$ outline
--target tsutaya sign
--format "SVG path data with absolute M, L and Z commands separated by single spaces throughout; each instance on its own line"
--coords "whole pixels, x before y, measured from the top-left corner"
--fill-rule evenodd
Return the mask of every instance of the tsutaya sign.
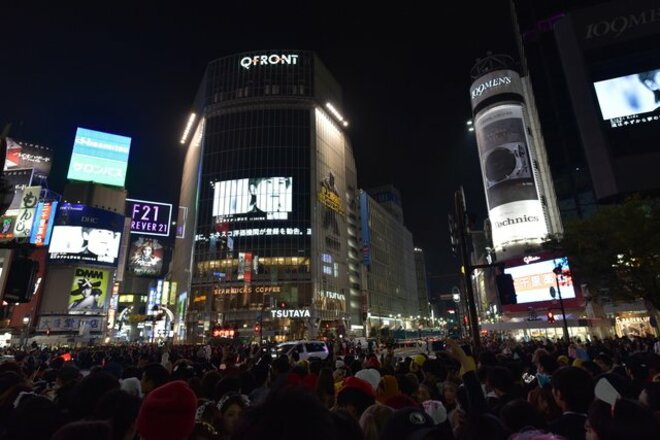
M 249 57 L 250 56 L 243 57 L 240 61 L 240 65 L 244 68 L 249 70 L 251 66 L 264 65 L 276 65 L 281 64 L 292 65 L 296 65 L 299 55 L 295 54 L 291 54 L 287 55 L 283 54 L 281 55 L 273 54 L 271 55 L 257 55 Z
M 286 310 L 271 310 L 271 314 L 272 318 L 311 318 L 310 309 L 288 309 Z

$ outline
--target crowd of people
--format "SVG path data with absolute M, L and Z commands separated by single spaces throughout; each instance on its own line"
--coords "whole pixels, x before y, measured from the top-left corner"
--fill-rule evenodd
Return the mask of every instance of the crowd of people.
M 378 345 L 329 344 L 329 358 L 300 360 L 296 355 L 274 357 L 270 351 L 257 345 L 146 345 L 101 346 L 76 349 L 36 348 L 26 351 L 4 351 L 0 371 L 0 440 L 82 439 L 115 440 L 235 440 L 239 439 L 444 440 L 456 439 L 577 440 L 657 439 L 660 434 L 660 342 L 653 338 L 564 341 L 516 342 L 512 340 L 485 340 L 480 353 L 473 353 L 470 342 L 447 339 L 439 350 L 400 358 L 391 350 L 380 350 Z

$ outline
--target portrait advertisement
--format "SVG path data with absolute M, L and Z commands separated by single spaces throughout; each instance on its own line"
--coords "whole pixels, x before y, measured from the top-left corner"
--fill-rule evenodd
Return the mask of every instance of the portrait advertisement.
M 79 267 L 74 270 L 74 275 L 69 300 L 68 309 L 70 313 L 102 313 L 103 311 L 110 271 L 92 268 L 83 267 Z
M 139 276 L 159 276 L 163 269 L 163 261 L 165 252 L 165 248 L 157 238 L 137 237 L 131 242 L 128 265 L 128 270 L 132 273 Z

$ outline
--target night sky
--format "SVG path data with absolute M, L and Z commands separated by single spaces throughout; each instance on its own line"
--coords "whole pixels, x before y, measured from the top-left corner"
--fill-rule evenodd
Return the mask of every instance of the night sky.
M 414 3 L 399 3 L 383 11 L 384 3 L 377 3 L 370 9 L 355 2 L 328 2 L 313 7 L 304 2 L 244 2 L 244 6 L 229 6 L 224 2 L 176 2 L 176 6 L 150 2 L 121 6 L 121 2 L 107 2 L 107 8 L 87 3 L 61 2 L 3 7 L 0 82 L 0 124 L 14 123 L 9 136 L 54 148 L 56 155 L 49 185 L 55 192 L 62 192 L 77 126 L 133 137 L 126 187 L 130 197 L 177 203 L 183 151 L 179 141 L 192 101 L 208 61 L 238 52 L 266 49 L 299 49 L 316 51 L 345 90 L 342 112 L 350 122 L 349 133 L 356 158 L 359 184 L 363 189 L 392 182 L 402 193 L 405 223 L 412 232 L 416 245 L 425 249 L 428 273 L 436 275 L 432 293 L 446 292 L 446 284 L 455 282 L 443 274 L 457 272 L 458 264 L 449 251 L 447 214 L 452 208 L 453 192 L 464 185 L 468 206 L 481 226 L 486 212 L 475 141 L 468 132 L 470 67 L 487 52 L 516 54 L 508 0 L 487 1 L 453 2 L 445 13 L 437 13 L 438 2 L 415 8 Z

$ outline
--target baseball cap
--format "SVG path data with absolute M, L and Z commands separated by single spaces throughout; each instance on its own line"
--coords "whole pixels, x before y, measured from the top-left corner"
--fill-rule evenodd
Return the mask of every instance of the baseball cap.
M 441 431 L 436 428 L 433 420 L 423 409 L 406 407 L 395 411 L 386 423 L 380 440 L 421 440 L 426 439 L 429 434 L 436 433 L 439 439 L 441 435 Z

